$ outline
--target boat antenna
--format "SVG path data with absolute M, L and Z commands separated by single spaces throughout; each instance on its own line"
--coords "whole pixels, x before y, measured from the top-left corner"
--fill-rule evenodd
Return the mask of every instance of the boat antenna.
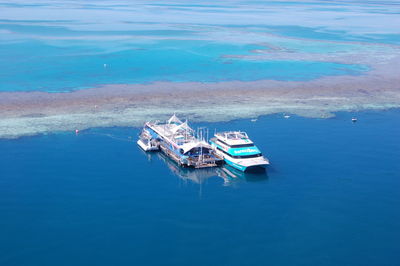
M 203 154 L 203 147 L 201 143 L 200 145 L 200 155 L 202 165 L 204 161 Z M 203 130 L 200 131 L 201 136 L 200 140 L 202 141 L 203 136 L 202 132 Z

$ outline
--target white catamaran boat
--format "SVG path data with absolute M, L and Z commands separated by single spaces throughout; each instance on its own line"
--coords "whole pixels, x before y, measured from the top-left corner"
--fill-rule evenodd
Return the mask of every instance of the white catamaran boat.
M 239 170 L 244 171 L 256 170 L 258 168 L 265 168 L 269 163 L 268 159 L 265 158 L 260 151 L 249 138 L 245 132 L 237 131 L 229 131 L 225 132 L 221 132 L 214 134 L 215 137 L 210 140 L 211 145 L 215 150 L 218 155 L 222 156 L 227 164 Z

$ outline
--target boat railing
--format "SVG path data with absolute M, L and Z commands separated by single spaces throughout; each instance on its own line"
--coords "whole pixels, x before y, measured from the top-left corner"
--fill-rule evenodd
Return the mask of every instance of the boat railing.
M 215 136 L 217 136 L 221 137 L 225 139 L 232 140 L 244 139 L 248 139 L 248 136 L 246 132 L 240 131 L 228 131 L 224 132 L 216 133 Z

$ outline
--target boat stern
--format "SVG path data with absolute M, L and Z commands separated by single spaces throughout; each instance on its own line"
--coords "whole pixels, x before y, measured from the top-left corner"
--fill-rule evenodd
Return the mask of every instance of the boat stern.
M 258 158 L 242 160 L 234 161 L 228 160 L 230 159 L 225 158 L 226 163 L 231 166 L 235 168 L 244 172 L 251 171 L 256 171 L 265 170 L 269 164 L 269 160 L 263 157 L 258 157 Z

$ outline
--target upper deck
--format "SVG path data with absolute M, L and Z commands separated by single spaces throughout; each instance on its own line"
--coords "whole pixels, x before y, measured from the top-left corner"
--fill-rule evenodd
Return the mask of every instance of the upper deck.
M 238 131 L 227 131 L 223 132 L 219 132 L 215 134 L 215 137 L 224 144 L 232 147 L 245 145 L 246 146 L 251 146 L 254 144 L 253 143 L 249 138 L 246 132 Z

